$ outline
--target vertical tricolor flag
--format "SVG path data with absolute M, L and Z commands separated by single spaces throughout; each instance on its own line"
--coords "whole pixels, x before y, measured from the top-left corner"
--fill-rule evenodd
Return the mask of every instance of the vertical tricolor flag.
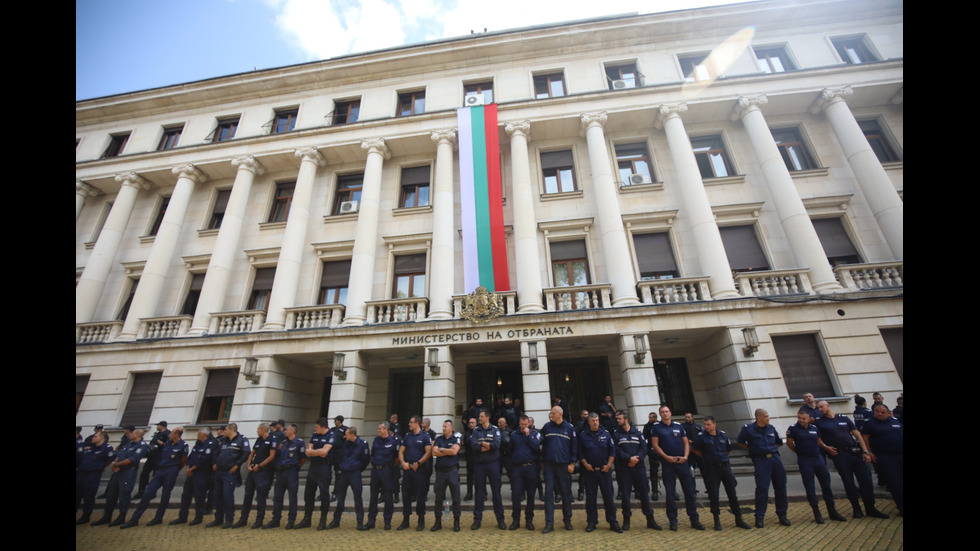
M 503 222 L 502 193 L 496 104 L 458 109 L 458 130 L 460 158 L 460 187 L 464 274 L 464 293 L 470 293 L 480 285 L 493 292 L 510 290 Z

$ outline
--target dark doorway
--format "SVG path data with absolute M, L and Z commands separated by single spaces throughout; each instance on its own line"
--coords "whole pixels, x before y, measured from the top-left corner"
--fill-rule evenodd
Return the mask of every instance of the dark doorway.
M 519 397 L 523 403 L 523 382 L 520 363 L 471 364 L 467 366 L 468 393 L 467 398 L 467 408 L 474 403 L 477 397 L 482 398 L 485 405 L 492 415 L 497 407 L 497 401 L 509 396 L 512 400 Z
M 579 417 L 579 412 L 584 409 L 597 412 L 600 406 L 604 401 L 604 397 L 611 394 L 611 386 L 606 358 L 599 358 L 565 359 L 549 360 L 549 375 L 552 400 L 559 395 L 564 401 L 567 412 L 571 421 L 576 421 Z M 616 406 L 626 408 L 625 404 Z
M 385 415 L 389 416 L 393 413 L 398 413 L 399 423 L 403 431 L 407 431 L 408 423 L 412 415 L 422 415 L 424 383 L 423 378 L 423 372 L 421 368 L 406 368 L 402 369 L 393 369 L 389 371 L 387 411 Z
M 322 388 L 321 403 L 318 418 L 328 418 L 332 384 L 332 376 L 324 377 Z M 332 422 L 329 426 L 333 427 Z
M 654 367 L 662 405 L 668 406 L 675 417 L 682 417 L 686 413 L 698 414 L 685 358 L 654 359 Z

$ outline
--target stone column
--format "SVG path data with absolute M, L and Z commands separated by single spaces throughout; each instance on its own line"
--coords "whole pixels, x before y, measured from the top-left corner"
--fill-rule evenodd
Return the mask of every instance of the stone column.
M 903 260 L 903 203 L 881 164 L 871 148 L 859 125 L 843 98 L 852 94 L 853 90 L 848 86 L 840 88 L 825 89 L 810 111 L 816 114 L 823 111 L 828 118 L 860 187 L 866 198 L 873 212 L 884 237 L 896 260 Z
M 108 216 L 85 267 L 76 289 L 76 323 L 92 322 L 109 273 L 127 224 L 130 217 L 140 189 L 148 189 L 149 185 L 144 179 L 132 172 L 117 175 L 115 179 L 121 186 Z
M 581 129 L 587 140 L 597 212 L 597 228 L 599 232 L 605 264 L 605 274 L 611 284 L 612 306 L 627 306 L 640 304 L 636 291 L 635 271 L 630 261 L 631 256 L 624 227 L 616 188 L 604 135 L 603 126 L 607 119 L 606 112 L 581 114 Z
M 643 425 L 646 421 L 648 412 L 656 410 L 660 404 L 660 397 L 653 365 L 652 353 L 646 333 L 630 333 L 619 335 L 619 361 L 624 387 L 627 397 L 630 418 L 634 425 Z M 636 338 L 642 339 L 645 353 L 638 363 L 636 357 L 637 353 Z
M 304 248 L 308 245 L 306 236 L 314 181 L 317 169 L 325 164 L 323 158 L 315 147 L 295 150 L 295 156 L 301 158 L 301 163 L 289 209 L 288 216 L 276 269 L 275 277 L 269 300 L 267 315 L 263 330 L 282 330 L 285 325 L 285 308 L 296 306 L 296 295 Z
M 454 315 L 453 307 L 454 275 L 455 258 L 454 253 L 455 226 L 454 222 L 453 163 L 453 145 L 456 141 L 456 129 L 431 133 L 431 140 L 437 144 L 437 152 L 434 178 L 433 209 L 433 222 L 431 268 L 429 291 L 429 312 L 428 319 L 452 319 Z
M 437 347 L 427 347 L 423 356 L 424 385 L 422 415 L 433 419 L 433 425 L 441 426 L 443 420 L 454 418 L 455 406 L 455 368 L 452 351 L 449 346 L 441 346 Z M 434 371 L 429 364 L 429 355 L 434 352 L 437 356 L 437 366 Z
M 142 273 L 131 305 L 118 340 L 135 340 L 141 319 L 157 316 L 159 304 L 167 278 L 171 271 L 171 266 L 178 242 L 180 232 L 195 185 L 206 181 L 206 176 L 190 163 L 172 168 L 172 172 L 178 178 L 165 213 L 153 242 L 152 248 Z
M 339 351 L 334 354 L 344 354 L 344 372 L 340 375 L 334 374 L 332 378 L 328 418 L 332 419 L 338 415 L 343 415 L 348 426 L 355 425 L 362 426 L 365 418 L 365 408 L 367 388 L 367 359 L 358 351 Z
M 343 326 L 362 326 L 366 319 L 366 301 L 370 300 L 374 281 L 374 268 L 376 259 L 378 223 L 380 203 L 383 162 L 392 155 L 384 142 L 381 138 L 362 141 L 361 146 L 367 153 L 367 157 L 351 262 L 351 270 L 348 291 L 348 299 Z
M 702 270 L 710 277 L 708 285 L 713 299 L 733 298 L 738 296 L 719 230 L 715 220 L 690 141 L 680 116 L 687 111 L 687 104 L 661 105 L 657 123 L 663 127 L 667 137 L 683 206 L 683 212 L 690 220 L 696 248 Z
M 546 341 L 542 340 L 521 340 L 520 344 L 523 388 L 524 398 L 524 408 L 528 416 L 534 417 L 536 426 L 540 428 L 548 421 L 548 415 L 552 407 Z M 533 345 L 536 349 L 537 366 L 533 365 L 530 350 Z
M 80 180 L 76 179 L 76 221 L 87 197 L 95 197 L 101 193 L 98 189 Z
M 518 312 L 525 313 L 544 311 L 537 234 L 534 212 L 528 145 L 530 121 L 519 121 L 505 124 L 505 129 L 510 138 L 511 155 L 513 215 L 517 284 Z
M 740 97 L 731 118 L 742 121 L 760 165 L 777 213 L 790 244 L 798 267 L 809 267 L 809 278 L 815 291 L 840 290 L 841 286 L 836 280 L 824 250 L 788 169 L 780 154 L 778 147 L 758 106 L 767 104 L 767 97 L 762 95 L 753 97 Z
M 237 167 L 236 177 L 213 249 L 203 284 L 189 335 L 201 335 L 208 331 L 212 313 L 223 311 L 226 292 L 232 270 L 247 209 L 250 192 L 256 176 L 262 174 L 264 170 L 260 163 L 252 156 L 243 156 L 232 159 L 232 165 Z

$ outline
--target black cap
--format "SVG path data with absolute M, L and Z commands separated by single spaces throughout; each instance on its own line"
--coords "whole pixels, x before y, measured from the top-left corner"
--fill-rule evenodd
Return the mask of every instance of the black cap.
M 165 421 L 161 421 L 157 423 L 158 426 L 162 426 L 166 428 L 167 426 L 167 422 Z
M 93 427 L 97 430 L 99 430 L 104 429 L 104 428 L 103 424 L 98 424 Z

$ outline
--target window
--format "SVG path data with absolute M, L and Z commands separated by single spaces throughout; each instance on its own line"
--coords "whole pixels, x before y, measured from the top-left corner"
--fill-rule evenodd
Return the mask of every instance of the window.
M 411 92 L 400 93 L 398 97 L 398 111 L 397 116 L 406 116 L 425 113 L 425 90 Z
M 234 369 L 207 370 L 208 378 L 204 393 L 204 398 L 197 423 L 225 423 L 229 421 L 238 379 L 239 369 Z
M 793 397 L 808 393 L 822 397 L 836 396 L 836 392 L 831 382 L 823 356 L 820 352 L 815 334 L 772 336 L 772 342 L 789 396 Z
M 550 242 L 550 248 L 553 278 L 555 287 L 571 287 L 587 285 L 591 283 L 589 272 L 586 245 L 584 240 Z M 574 309 L 587 308 L 591 305 L 588 294 L 584 292 L 574 292 L 560 298 L 568 301 L 567 309 Z
M 430 179 L 430 166 L 427 165 L 418 167 L 402 168 L 401 185 L 401 200 L 399 204 L 403 208 L 409 208 L 429 205 Z
M 859 121 L 859 125 L 874 152 L 881 163 L 896 162 L 900 160 L 886 138 L 878 121 L 873 119 L 869 120 Z
M 157 214 L 147 234 L 149 236 L 155 236 L 158 232 L 169 205 L 170 197 L 163 197 L 162 196 Z
M 824 218 L 812 220 L 813 225 L 830 264 L 835 266 L 860 263 L 861 259 L 846 232 L 840 218 Z
M 680 277 L 671 245 L 668 232 L 658 232 L 660 233 L 634 234 L 633 238 L 637 261 L 641 280 L 670 279 Z
M 80 402 L 82 401 L 89 379 L 88 374 L 83 376 L 76 376 L 76 407 L 75 412 L 78 413 L 80 406 Z
M 160 372 L 152 373 L 134 373 L 132 388 L 120 424 L 121 426 L 132 425 L 139 427 L 145 427 L 149 425 L 153 407 L 162 376 Z
M 183 125 L 163 129 L 163 134 L 160 142 L 158 146 L 159 151 L 174 149 L 178 143 L 183 130 Z
M 279 111 L 276 111 L 272 126 L 272 134 L 278 134 L 285 133 L 294 130 L 298 113 L 298 108 Z
M 691 143 L 702 178 L 706 179 L 726 177 L 734 174 L 721 135 L 711 135 L 713 136 L 691 137 Z
M 880 328 L 881 334 L 899 377 L 903 382 L 904 350 L 904 327 L 897 327 L 895 328 Z
M 220 229 L 230 196 L 231 190 L 219 190 L 217 193 L 211 217 L 208 224 L 208 229 Z
M 290 207 L 295 187 L 295 182 L 286 182 L 276 184 L 276 188 L 275 195 L 269 217 L 269 222 L 282 222 L 287 220 Z
M 679 414 L 683 412 L 698 413 L 688 370 L 685 358 L 671 358 L 667 359 L 658 359 L 654 361 L 654 368 L 661 399 L 660 403 L 666 405 Z
M 348 212 L 343 207 L 345 203 L 351 202 L 358 204 L 360 200 L 363 184 L 364 173 L 361 173 L 338 176 L 336 197 L 333 212 L 334 215 L 345 214 Z
M 276 269 L 275 267 L 257 268 L 255 274 L 252 286 L 252 291 L 247 306 L 247 310 L 266 310 L 274 281 Z
M 478 96 L 482 95 L 485 104 L 493 103 L 493 81 L 486 81 L 488 82 L 473 83 L 464 85 L 464 97 L 474 96 Z
M 337 101 L 334 113 L 333 124 L 337 125 L 357 122 L 359 117 L 360 100 L 354 100 L 350 101 Z
M 745 225 L 741 226 L 731 226 L 719 228 L 723 243 L 730 266 L 734 272 L 769 270 L 769 265 L 760 245 L 752 225 Z
M 564 79 L 562 71 L 557 73 L 543 74 L 534 76 L 534 87 L 535 97 L 538 99 L 561 97 L 566 95 Z
M 331 304 L 337 304 L 346 305 L 348 287 L 351 264 L 351 260 L 324 262 L 321 277 L 318 304 L 324 305 Z
M 394 275 L 393 298 L 425 297 L 425 276 L 426 254 L 415 254 L 413 255 L 404 255 L 395 257 Z
M 104 152 L 101 158 L 110 158 L 118 156 L 121 154 L 127 142 L 130 135 L 128 132 L 124 134 L 112 135 L 108 146 Z
M 572 150 L 567 150 L 544 152 L 541 153 L 541 162 L 546 194 L 574 191 L 577 189 L 574 174 L 574 166 Z
M 787 168 L 790 172 L 808 170 L 815 168 L 815 164 L 812 160 L 798 128 L 785 128 L 781 129 L 771 129 L 772 135 L 776 143 L 780 153 Z
M 873 54 L 867 44 L 865 36 L 857 36 L 855 37 L 835 38 L 831 39 L 834 46 L 842 61 L 848 64 L 856 64 L 867 63 L 877 61 L 877 57 Z
M 796 70 L 796 67 L 790 59 L 784 46 L 772 46 L 770 47 L 764 47 L 754 48 L 757 61 L 760 70 L 766 73 L 778 73 Z
M 194 315 L 198 304 L 205 277 L 204 273 L 199 274 L 193 274 L 193 276 L 184 302 L 180 313 L 183 315 Z
M 90 240 L 93 243 L 97 241 L 99 237 L 113 205 L 113 201 L 107 201 L 104 206 L 97 221 Z
M 707 66 L 704 62 L 708 54 L 693 54 L 691 55 L 677 56 L 685 81 L 694 82 L 698 82 L 710 80 L 711 76 Z
M 635 88 L 640 85 L 639 76 L 635 63 L 606 67 L 605 70 L 608 82 L 609 90 Z
M 621 144 L 614 146 L 621 185 L 649 183 L 653 181 L 652 165 L 646 143 L 641 141 L 640 143 Z M 638 176 L 635 180 L 632 176 Z
M 211 141 L 216 143 L 227 141 L 235 137 L 239 120 L 238 116 L 233 118 L 225 119 L 219 119 L 217 127 L 212 135 Z
M 129 278 L 129 282 L 130 286 L 128 291 L 127 296 L 116 317 L 116 320 L 120 320 L 124 321 L 128 315 L 129 310 L 133 301 L 139 282 L 139 278 Z

